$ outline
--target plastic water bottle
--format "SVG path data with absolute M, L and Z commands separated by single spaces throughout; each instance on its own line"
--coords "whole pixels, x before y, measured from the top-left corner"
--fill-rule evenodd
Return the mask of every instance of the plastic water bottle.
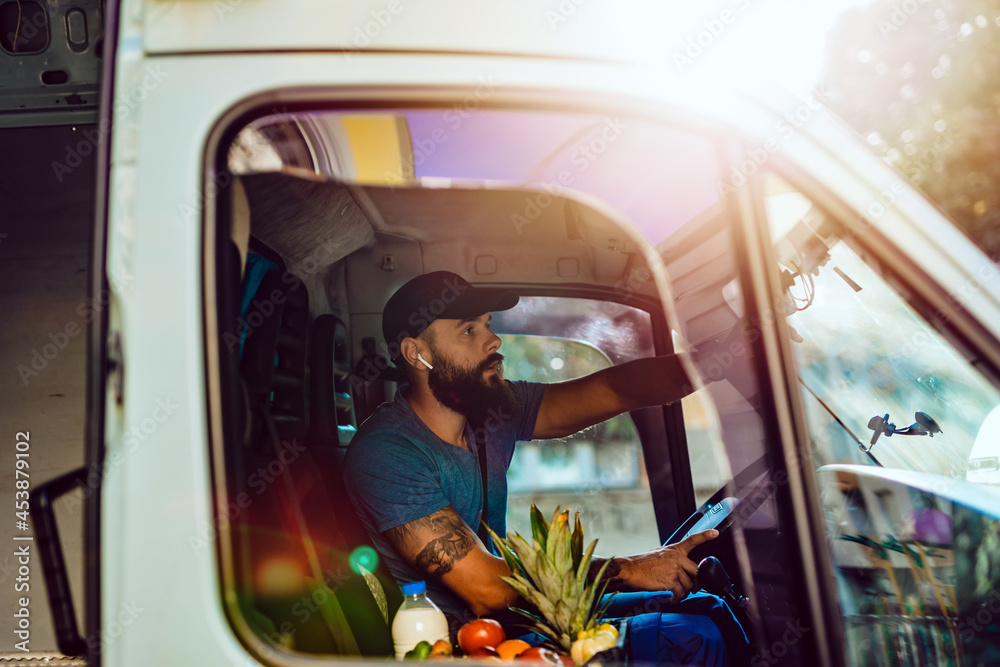
M 396 659 L 401 659 L 421 641 L 426 641 L 433 645 L 439 639 L 449 640 L 449 629 L 446 615 L 427 597 L 425 581 L 403 583 L 401 587 L 404 599 L 393 621 L 391 630 L 393 639 Z

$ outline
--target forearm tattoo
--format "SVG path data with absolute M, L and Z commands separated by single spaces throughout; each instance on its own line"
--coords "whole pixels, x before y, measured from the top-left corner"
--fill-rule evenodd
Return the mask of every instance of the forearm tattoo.
M 458 562 L 475 548 L 475 539 L 469 528 L 453 509 L 446 508 L 425 517 L 386 531 L 386 536 L 396 545 L 403 546 L 417 538 L 432 538 L 420 549 L 415 558 L 415 562 L 418 567 L 431 575 L 439 578 L 450 572 Z

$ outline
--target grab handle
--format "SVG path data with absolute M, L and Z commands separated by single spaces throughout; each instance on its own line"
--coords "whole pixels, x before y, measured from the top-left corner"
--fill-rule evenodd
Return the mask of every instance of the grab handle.
M 54 511 L 54 503 L 56 499 L 79 487 L 85 486 L 87 467 L 82 467 L 64 474 L 37 487 L 30 492 L 29 502 L 34 523 L 36 542 L 41 559 L 50 607 L 52 611 L 58 649 L 64 654 L 70 656 L 86 656 L 86 642 L 80 636 Z

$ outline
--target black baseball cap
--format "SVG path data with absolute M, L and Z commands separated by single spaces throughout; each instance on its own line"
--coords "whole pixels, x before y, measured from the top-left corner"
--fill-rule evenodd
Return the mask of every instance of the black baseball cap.
M 519 296 L 504 289 L 474 287 L 457 274 L 447 271 L 437 271 L 418 276 L 400 287 L 389 299 L 383 311 L 382 328 L 391 361 L 396 362 L 400 355 L 400 343 L 407 337 L 417 337 L 437 319 L 460 319 L 477 317 L 485 313 L 508 310 L 518 304 Z

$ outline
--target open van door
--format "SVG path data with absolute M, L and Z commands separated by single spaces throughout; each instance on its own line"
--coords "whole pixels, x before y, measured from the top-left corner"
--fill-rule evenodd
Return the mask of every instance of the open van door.
M 9 331 L 30 350 L 12 362 L 18 371 L 11 385 L 33 407 L 32 413 L 15 415 L 25 425 L 18 442 L 17 489 L 6 487 L 3 494 L 30 493 L 23 522 L 12 526 L 18 563 L 30 569 L 22 586 L 4 600 L 4 617 L 13 618 L 14 640 L 3 649 L 18 657 L 43 659 L 50 664 L 78 664 L 85 655 L 88 665 L 100 665 L 102 638 L 100 606 L 100 527 L 105 393 L 121 393 L 115 343 L 107 336 L 113 289 L 105 271 L 107 201 L 111 135 L 111 85 L 114 70 L 117 3 L 100 0 L 12 0 L 0 2 L 0 150 L 11 175 L 4 180 L 5 233 L 8 264 L 44 280 L 24 279 L 8 286 L 7 298 L 34 302 L 29 314 L 15 307 Z M 61 393 L 48 394 L 48 399 L 70 404 L 75 396 L 85 395 L 83 420 L 66 408 L 46 409 L 38 394 L 45 382 L 58 382 Z M 83 382 L 78 381 L 71 362 L 84 356 Z M 35 341 L 51 324 L 54 316 L 61 325 L 40 341 Z M 41 424 L 36 417 L 35 405 L 49 418 Z M 72 346 L 85 339 L 83 356 Z M 88 245 L 90 256 L 85 264 L 81 260 Z M 83 537 L 75 533 L 82 517 Z M 84 297 L 76 292 L 85 281 Z M 19 404 L 5 400 L 8 409 Z

